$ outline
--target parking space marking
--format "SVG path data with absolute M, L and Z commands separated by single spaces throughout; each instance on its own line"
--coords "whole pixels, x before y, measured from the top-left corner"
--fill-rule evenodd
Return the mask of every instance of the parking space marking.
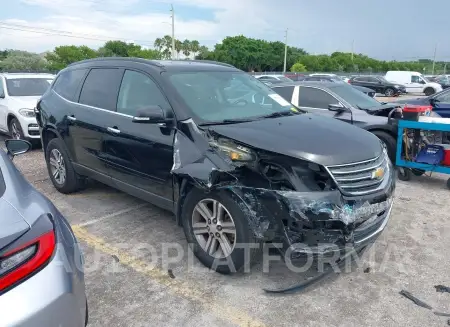
M 194 282 L 182 281 L 179 279 L 173 279 L 169 277 L 167 273 L 157 268 L 148 266 L 148 263 L 128 254 L 124 251 L 109 244 L 102 239 L 89 233 L 80 225 L 73 225 L 72 228 L 78 240 L 84 242 L 89 246 L 108 255 L 113 255 L 118 258 L 120 263 L 131 268 L 136 271 L 149 277 L 154 281 L 168 288 L 168 290 L 174 294 L 199 304 L 208 311 L 212 313 L 217 317 L 223 320 L 234 324 L 241 327 L 267 327 L 263 323 L 251 317 L 246 313 L 236 308 L 231 307 L 217 301 L 206 298 L 204 294 Z
M 137 205 L 132 207 L 117 211 L 117 212 L 94 219 L 87 221 L 77 225 L 77 226 L 82 227 L 88 226 L 114 217 L 119 216 L 123 214 L 128 213 L 141 208 L 145 207 L 149 204 L 147 203 L 142 203 L 144 204 Z

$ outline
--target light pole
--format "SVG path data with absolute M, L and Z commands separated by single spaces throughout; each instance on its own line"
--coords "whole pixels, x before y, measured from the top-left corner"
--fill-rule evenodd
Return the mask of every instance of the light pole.
M 286 71 L 287 61 L 287 41 L 288 33 L 288 29 L 286 29 L 285 34 L 285 47 L 284 60 L 284 64 L 283 73 L 287 72 Z
M 175 52 L 176 54 L 175 45 L 175 37 L 174 20 L 174 9 L 172 3 L 170 12 L 171 10 L 172 28 L 172 60 L 176 59 L 175 58 Z

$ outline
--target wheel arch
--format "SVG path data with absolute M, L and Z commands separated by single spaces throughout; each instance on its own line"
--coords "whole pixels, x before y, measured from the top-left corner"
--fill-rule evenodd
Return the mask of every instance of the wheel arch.
M 17 116 L 14 114 L 10 112 L 9 114 L 8 112 L 7 119 L 7 127 L 9 128 L 10 123 L 13 118 L 14 120 L 14 118 L 18 120 Z

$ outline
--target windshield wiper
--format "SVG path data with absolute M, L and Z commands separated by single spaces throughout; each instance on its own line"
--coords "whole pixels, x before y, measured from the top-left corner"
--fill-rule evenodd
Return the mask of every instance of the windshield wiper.
M 301 112 L 297 113 L 295 113 L 295 112 L 288 110 L 290 111 L 274 112 L 273 113 L 266 115 L 260 117 L 263 118 L 276 118 L 286 116 L 290 116 L 297 115 Z
M 239 123 L 255 121 L 255 119 L 246 118 L 242 118 L 240 119 L 226 119 L 219 121 L 211 121 L 199 124 L 199 126 L 222 125 Z

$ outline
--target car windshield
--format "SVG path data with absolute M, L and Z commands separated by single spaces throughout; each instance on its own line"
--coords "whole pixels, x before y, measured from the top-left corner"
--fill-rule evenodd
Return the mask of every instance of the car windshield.
M 378 80 L 385 83 L 389 83 L 384 77 L 380 76 L 376 78 L 378 79 Z
M 6 78 L 6 86 L 9 96 L 39 96 L 43 95 L 50 86 L 51 82 L 48 78 Z
M 170 73 L 168 79 L 194 115 L 203 122 L 220 122 L 236 120 L 250 120 L 257 119 L 264 116 L 275 114 L 287 114 L 292 113 L 291 107 L 295 107 L 285 100 L 266 85 L 244 72 L 227 71 L 213 72 L 215 71 L 183 72 Z
M 332 89 L 334 92 L 354 107 L 364 109 L 371 109 L 380 106 L 380 103 L 376 100 L 353 87 L 349 85 L 343 84 L 333 87 Z

